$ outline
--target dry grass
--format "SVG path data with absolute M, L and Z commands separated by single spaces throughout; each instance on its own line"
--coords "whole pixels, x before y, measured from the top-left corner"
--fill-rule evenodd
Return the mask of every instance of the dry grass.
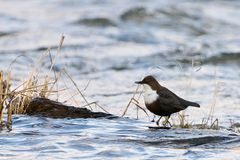
M 26 80 L 20 85 L 14 89 L 10 89 L 11 79 L 11 66 L 16 62 L 18 57 L 11 63 L 7 72 L 4 77 L 3 71 L 0 71 L 0 129 L 3 129 L 5 127 L 11 131 L 12 124 L 12 114 L 24 114 L 28 106 L 33 98 L 38 97 L 49 98 L 49 96 L 56 95 L 58 101 L 59 92 L 67 90 L 65 89 L 58 89 L 58 82 L 64 74 L 73 84 L 79 93 L 75 95 L 70 98 L 71 100 L 74 96 L 81 95 L 86 104 L 82 104 L 81 108 L 82 107 L 88 107 L 92 110 L 91 105 L 94 105 L 102 110 L 107 113 L 109 113 L 101 106 L 96 102 L 91 102 L 89 103 L 87 99 L 84 95 L 80 90 L 73 78 L 69 75 L 65 69 L 58 73 L 55 72 L 53 68 L 62 48 L 64 40 L 64 36 L 62 36 L 60 40 L 56 55 L 53 58 L 50 52 L 50 48 L 48 48 L 46 52 L 40 55 L 34 63 L 34 66 L 30 72 Z M 40 72 L 43 62 L 46 57 L 50 58 L 51 65 L 49 70 L 45 76 L 44 81 L 40 82 L 41 77 L 39 77 Z M 6 122 L 3 121 L 3 116 L 5 110 L 7 114 Z M 53 78 L 51 78 L 52 71 L 54 74 Z M 85 88 L 86 89 L 87 85 Z
M 1 92 L 0 99 L 0 123 L 1 127 L 3 123 L 2 120 L 4 106 L 4 97 L 5 93 L 4 89 L 5 91 L 4 87 L 3 74 L 2 70 L 0 73 L 0 94 Z
M 201 124 L 193 124 L 193 122 L 189 122 L 186 118 L 187 117 L 185 111 L 178 113 L 178 120 L 179 124 L 175 126 L 179 126 L 181 128 L 191 128 L 208 129 L 219 129 L 219 120 L 216 118 L 214 118 L 214 108 L 215 110 L 218 95 L 219 87 L 219 83 L 217 83 L 216 78 L 217 77 L 216 72 L 216 68 L 214 74 L 215 79 L 215 83 L 213 95 L 212 101 L 210 105 L 210 110 L 208 114 L 207 118 L 203 118 Z M 193 58 L 192 63 L 192 70 L 191 75 L 189 78 L 188 90 L 189 88 L 190 90 L 192 83 L 192 78 L 194 73 L 199 71 L 201 68 L 201 62 L 199 61 L 195 61 Z
M 219 87 L 219 83 L 217 83 L 216 78 L 217 77 L 216 72 L 216 68 L 214 74 L 215 79 L 215 83 L 213 95 L 212 101 L 210 104 L 210 110 L 208 114 L 207 118 L 203 118 L 201 124 L 193 124 L 193 122 L 189 122 L 186 118 L 187 117 L 185 111 L 178 113 L 178 120 L 179 124 L 175 126 L 179 126 L 181 128 L 191 128 L 208 129 L 219 129 L 219 120 L 216 118 L 214 118 L 214 108 L 215 110 L 218 95 Z M 194 73 L 199 71 L 201 68 L 201 62 L 199 61 L 192 60 L 192 70 L 191 75 L 188 79 L 189 83 L 188 85 L 188 89 L 190 89 L 192 84 L 192 78 Z
M 142 93 L 141 91 L 139 95 L 138 92 L 138 91 L 140 87 L 140 85 L 137 85 L 137 87 L 134 93 L 133 94 L 132 98 L 130 99 L 121 116 L 122 117 L 124 117 L 126 114 L 128 110 L 131 105 L 132 104 L 133 104 L 137 107 L 136 110 L 137 120 L 139 116 L 138 115 L 139 111 L 137 110 L 141 109 L 147 116 L 150 121 L 150 118 L 147 112 L 144 108 L 140 106 L 140 104 L 139 100 L 142 94 Z M 138 94 L 138 98 L 137 96 Z

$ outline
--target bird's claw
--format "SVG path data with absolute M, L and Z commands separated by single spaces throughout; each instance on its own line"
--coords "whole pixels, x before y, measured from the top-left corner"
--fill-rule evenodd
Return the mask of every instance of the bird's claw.
M 155 114 L 154 116 L 151 122 L 155 122 Z
M 170 127 L 172 127 L 171 123 L 167 120 L 164 124 L 163 122 L 163 126 L 166 127 L 167 127 L 168 123 Z

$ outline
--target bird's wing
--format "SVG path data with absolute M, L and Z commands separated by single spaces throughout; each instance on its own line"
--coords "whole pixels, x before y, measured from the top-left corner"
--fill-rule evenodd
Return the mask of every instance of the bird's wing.
M 175 108 L 181 110 L 185 109 L 186 107 L 182 105 L 178 98 L 178 96 L 176 95 L 168 89 L 164 87 L 161 87 L 161 90 L 158 90 L 157 92 L 159 96 L 159 101 L 167 107 Z

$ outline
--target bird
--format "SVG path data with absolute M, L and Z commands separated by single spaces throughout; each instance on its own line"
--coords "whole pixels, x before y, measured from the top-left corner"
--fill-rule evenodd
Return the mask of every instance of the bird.
M 182 98 L 177 95 L 171 91 L 167 88 L 159 84 L 159 83 L 153 76 L 149 75 L 145 77 L 144 77 L 142 81 L 136 81 L 135 83 L 143 85 L 144 91 L 144 100 L 146 108 L 151 112 L 156 115 L 160 116 L 160 117 L 156 122 L 157 125 L 159 125 L 159 122 L 162 117 L 165 116 L 167 117 L 167 120 L 164 126 L 168 123 L 171 125 L 169 121 L 168 121 L 171 115 L 172 114 L 180 111 L 185 109 L 190 106 L 200 108 L 200 106 L 198 103 L 189 101 Z

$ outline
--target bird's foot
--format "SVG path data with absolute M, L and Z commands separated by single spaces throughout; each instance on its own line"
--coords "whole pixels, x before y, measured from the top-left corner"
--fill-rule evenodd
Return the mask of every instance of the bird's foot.
M 168 127 L 169 124 L 169 127 L 173 127 L 172 126 L 170 122 L 165 122 L 167 123 L 163 123 L 163 124 L 164 127 Z
M 167 123 L 163 123 L 161 124 L 165 127 L 167 127 Z
M 172 127 L 171 123 L 169 121 L 170 116 L 168 116 L 163 123 L 162 123 L 164 127 L 167 127 L 168 123 L 170 127 Z
M 153 118 L 151 121 L 151 122 L 155 122 L 155 114 Z
M 162 117 L 161 115 L 158 120 L 156 122 L 157 126 L 159 126 L 159 123 Z
M 168 123 L 171 128 L 172 126 L 172 124 L 168 121 L 170 123 Z

